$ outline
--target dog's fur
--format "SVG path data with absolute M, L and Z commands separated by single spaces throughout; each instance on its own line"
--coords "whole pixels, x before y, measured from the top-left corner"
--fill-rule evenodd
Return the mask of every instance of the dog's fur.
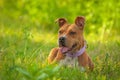
M 57 19 L 57 21 L 59 25 L 59 27 L 60 27 L 58 36 L 59 40 L 60 40 L 61 37 L 65 37 L 64 43 L 60 41 L 59 41 L 59 47 L 55 48 L 52 49 L 48 57 L 48 62 L 51 63 L 59 62 L 65 65 L 66 64 L 71 63 L 69 64 L 73 65 L 73 61 L 74 63 L 75 59 L 73 59 L 69 57 L 68 57 L 64 54 L 61 52 L 60 48 L 64 46 L 68 48 L 72 48 L 71 50 L 69 52 L 73 53 L 73 54 L 78 51 L 85 45 L 86 45 L 85 42 L 83 34 L 85 19 L 83 16 L 79 16 L 74 20 L 76 21 L 72 24 L 69 24 L 66 19 L 62 18 Z M 79 66 L 88 67 L 91 69 L 95 68 L 94 67 L 94 65 L 91 59 L 86 52 L 85 50 L 82 55 L 78 56 L 78 64 Z M 74 43 L 75 44 L 77 45 L 73 48 L 71 47 L 73 47 Z

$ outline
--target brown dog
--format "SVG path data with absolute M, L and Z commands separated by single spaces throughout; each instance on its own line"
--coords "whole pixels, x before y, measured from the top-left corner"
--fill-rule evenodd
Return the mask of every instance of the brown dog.
M 79 66 L 88 67 L 91 69 L 95 68 L 94 67 L 94 66 L 91 59 L 90 58 L 87 54 L 85 50 L 86 46 L 86 43 L 84 39 L 83 32 L 85 20 L 85 18 L 81 16 L 79 18 L 78 16 L 75 20 L 75 23 L 73 24 L 69 24 L 66 19 L 62 18 L 57 19 L 57 21 L 59 25 L 60 29 L 59 28 L 59 33 L 58 37 L 59 47 L 55 48 L 52 49 L 48 57 L 48 62 L 51 63 L 60 62 L 60 64 L 64 65 L 68 65 L 73 66 L 75 65 L 76 58 L 78 60 L 78 64 Z

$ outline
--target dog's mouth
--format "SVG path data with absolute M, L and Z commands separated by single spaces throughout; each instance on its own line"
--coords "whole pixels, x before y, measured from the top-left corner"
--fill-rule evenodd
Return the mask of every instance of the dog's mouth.
M 71 48 L 69 48 L 65 46 L 60 47 L 60 49 L 62 53 L 66 53 L 71 51 L 77 46 L 76 42 Z

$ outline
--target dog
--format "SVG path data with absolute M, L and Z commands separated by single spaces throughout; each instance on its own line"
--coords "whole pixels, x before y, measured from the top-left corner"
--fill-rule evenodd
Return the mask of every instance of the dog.
M 59 24 L 60 29 L 59 27 L 58 37 L 58 41 L 59 47 L 53 48 L 50 52 L 49 56 L 48 57 L 48 62 L 51 63 L 49 64 L 58 62 L 63 65 L 74 66 L 77 59 L 78 66 L 77 64 L 77 66 L 87 67 L 92 70 L 93 70 L 94 66 L 94 65 L 91 59 L 86 52 L 86 49 L 85 51 L 87 44 L 84 38 L 83 34 L 85 22 L 85 18 L 83 16 L 80 16 L 76 17 L 76 18 L 73 24 L 69 24 L 65 18 L 60 18 L 55 21 Z

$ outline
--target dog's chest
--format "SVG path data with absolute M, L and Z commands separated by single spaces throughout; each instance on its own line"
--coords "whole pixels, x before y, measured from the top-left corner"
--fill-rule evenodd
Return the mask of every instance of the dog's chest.
M 65 58 L 60 61 L 60 65 L 72 67 L 75 67 L 77 64 L 77 58 L 76 57 L 74 58 L 67 56 Z

